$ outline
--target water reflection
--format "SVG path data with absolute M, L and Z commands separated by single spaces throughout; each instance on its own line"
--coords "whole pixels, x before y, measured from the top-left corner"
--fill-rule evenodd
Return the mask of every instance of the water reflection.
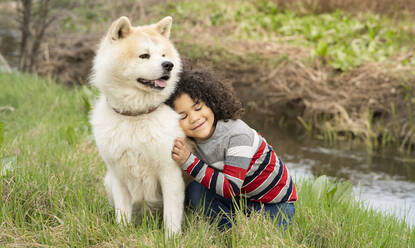
M 275 149 L 296 177 L 317 177 L 321 175 L 326 175 L 331 177 L 350 180 L 355 187 L 355 196 L 362 200 L 368 205 L 385 212 L 394 214 L 400 218 L 407 217 L 407 221 L 410 225 L 415 226 L 415 190 L 415 157 L 404 157 L 392 151 L 385 151 L 381 154 L 371 155 L 367 153 L 364 145 L 349 142 L 345 142 L 331 146 L 308 135 L 299 133 L 294 127 L 287 127 L 281 128 L 276 121 L 248 112 L 245 116 L 244 120 L 261 133 Z

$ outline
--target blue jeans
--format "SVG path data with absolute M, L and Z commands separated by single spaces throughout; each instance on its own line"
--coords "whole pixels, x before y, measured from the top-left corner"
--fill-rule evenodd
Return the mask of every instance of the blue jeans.
M 185 199 L 185 203 L 194 209 L 198 209 L 202 208 L 205 215 L 210 217 L 212 221 L 218 218 L 219 220 L 219 229 L 224 230 L 227 228 L 231 228 L 234 221 L 234 216 L 237 209 L 241 209 L 244 213 L 248 215 L 253 211 L 259 211 L 264 210 L 265 214 L 269 215 L 271 220 L 276 220 L 279 227 L 283 226 L 284 230 L 291 224 L 295 211 L 294 203 L 265 204 L 251 201 L 243 197 L 236 197 L 232 199 L 228 199 L 216 194 L 216 192 L 208 189 L 196 181 L 192 181 L 186 188 Z

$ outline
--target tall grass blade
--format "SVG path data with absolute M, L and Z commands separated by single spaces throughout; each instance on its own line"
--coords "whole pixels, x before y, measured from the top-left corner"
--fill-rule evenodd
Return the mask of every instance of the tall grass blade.
M 0 121 L 0 148 L 1 148 L 4 142 L 4 123 Z

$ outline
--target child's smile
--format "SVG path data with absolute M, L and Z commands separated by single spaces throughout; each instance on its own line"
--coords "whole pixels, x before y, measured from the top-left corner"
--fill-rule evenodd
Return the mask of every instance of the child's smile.
M 188 94 L 184 93 L 175 99 L 174 103 L 174 107 L 175 111 L 179 113 L 180 117 L 179 123 L 181 127 L 187 136 L 193 138 L 197 141 L 202 141 L 207 139 L 211 137 L 215 129 L 214 122 L 215 119 L 213 111 L 206 105 L 202 102 L 194 102 L 192 98 Z

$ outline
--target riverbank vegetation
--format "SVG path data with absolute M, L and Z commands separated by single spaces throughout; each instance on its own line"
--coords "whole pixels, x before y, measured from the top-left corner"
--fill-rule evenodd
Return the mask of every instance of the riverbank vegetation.
M 211 69 L 219 77 L 232 83 L 246 107 L 277 119 L 282 126 L 293 124 L 318 138 L 334 144 L 339 140 L 359 140 L 365 143 L 368 151 L 380 151 L 387 146 L 393 146 L 402 153 L 413 153 L 415 141 L 415 61 L 413 41 L 415 37 L 415 29 L 413 22 L 414 4 L 408 0 L 345 1 L 327 0 L 297 1 L 222 1 L 218 0 L 206 1 L 174 0 L 176 1 L 79 1 L 55 23 L 44 42 L 34 70 L 43 75 L 51 75 L 59 81 L 74 85 L 86 83 L 96 45 L 111 22 L 121 15 L 128 15 L 136 26 L 157 21 L 168 14 L 174 17 L 172 38 L 187 65 L 194 68 Z
M 277 247 L 412 247 L 415 242 L 415 229 L 409 227 L 402 221 L 367 208 L 362 203 L 349 197 L 350 184 L 341 182 L 327 181 L 324 177 L 314 181 L 310 179 L 296 179 L 300 199 L 296 204 L 296 213 L 291 227 L 285 232 L 277 229 L 275 225 L 268 225 L 259 215 L 247 218 L 239 213 L 236 227 L 222 234 L 197 213 L 188 212 L 185 219 L 182 236 L 165 241 L 160 214 L 145 216 L 143 220 L 124 228 L 115 224 L 115 214 L 107 199 L 103 184 L 105 165 L 99 155 L 93 140 L 88 122 L 88 113 L 91 100 L 97 94 L 86 87 L 68 87 L 49 79 L 30 75 L 0 73 L 0 106 L 9 106 L 0 111 L 0 205 L 0 246 L 11 247 L 121 247 Z
M 395 145 L 400 151 L 411 152 L 415 138 L 413 105 L 415 101 L 414 49 L 413 42 L 415 33 L 412 18 L 393 19 L 387 16 L 373 13 L 349 13 L 339 9 L 319 14 L 281 7 L 270 1 L 232 3 L 232 1 L 210 1 L 203 4 L 180 0 L 180 4 L 168 4 L 165 12 L 178 16 L 178 27 L 175 32 L 180 36 L 179 47 L 185 45 L 180 51 L 188 57 L 193 58 L 192 63 L 203 60 L 211 63 L 215 71 L 220 71 L 239 91 L 246 104 L 257 111 L 277 118 L 282 123 L 295 121 L 306 130 L 327 141 L 333 143 L 340 139 L 359 139 L 366 143 L 369 151 L 378 150 L 388 145 Z M 200 46 L 200 50 L 193 47 Z

